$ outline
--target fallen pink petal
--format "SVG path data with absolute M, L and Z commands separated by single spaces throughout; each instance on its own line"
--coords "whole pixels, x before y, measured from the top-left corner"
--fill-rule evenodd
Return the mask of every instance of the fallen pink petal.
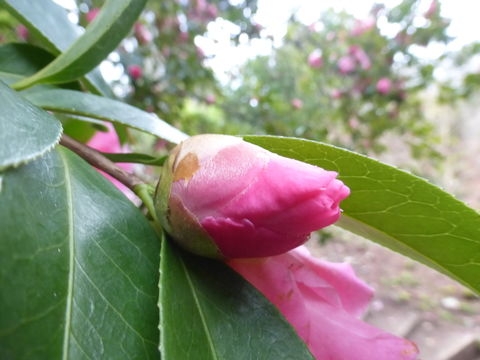
M 371 360 L 375 359 L 390 360 L 417 360 L 418 350 L 415 344 L 405 339 L 384 332 L 358 319 L 366 309 L 373 295 L 373 290 L 357 277 L 349 264 L 322 261 L 311 256 L 306 247 L 302 246 L 284 254 L 267 258 L 230 260 L 226 263 L 240 274 L 269 299 L 279 310 L 301 337 L 317 360 Z

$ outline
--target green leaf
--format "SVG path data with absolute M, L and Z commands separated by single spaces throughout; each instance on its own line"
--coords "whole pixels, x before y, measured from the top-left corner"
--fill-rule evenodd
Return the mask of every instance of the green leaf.
M 326 144 L 300 139 L 257 136 L 246 136 L 244 139 L 281 155 L 319 166 L 325 169 L 337 171 L 341 180 L 351 189 L 351 195 L 342 202 L 343 215 L 337 225 L 372 240 L 423 263 L 449 276 L 476 291 L 480 293 L 480 214 L 441 189 L 418 177 L 364 156 Z
M 50 0 L 0 0 L 0 5 L 5 7 L 21 22 L 27 26 L 30 32 L 46 47 L 53 53 L 57 55 L 67 50 L 70 46 L 82 33 L 82 28 L 72 23 L 68 18 L 66 10 L 59 5 Z M 111 91 L 97 68 L 86 75 L 83 80 L 86 86 L 90 91 L 107 96 L 111 96 Z M 32 53 L 32 60 L 34 58 Z
M 3 190 L 0 194 L 0 295 L 0 359 L 159 359 L 158 346 L 158 289 L 159 241 L 144 216 L 110 183 L 86 163 L 68 150 L 59 148 L 28 164 L 4 173 Z
M 47 51 L 38 47 L 24 43 L 8 43 L 0 46 L 0 72 L 3 73 L 14 74 L 22 76 L 31 75 L 38 71 L 49 63 L 54 59 L 53 55 Z
M 106 157 L 110 160 L 117 163 L 136 163 L 148 165 L 153 166 L 162 166 L 167 158 L 167 156 L 155 157 L 151 156 L 147 154 L 139 153 L 102 153 L 102 155 Z
M 146 0 L 107 0 L 100 12 L 93 22 L 88 26 L 84 34 L 77 39 L 70 47 L 46 67 L 34 75 L 15 84 L 15 89 L 21 89 L 32 86 L 37 83 L 63 83 L 72 81 L 77 79 L 93 69 L 112 51 L 115 49 L 120 42 L 128 33 L 144 7 Z M 14 2 L 19 0 L 8 0 Z M 45 12 L 44 8 L 41 13 Z
M 41 155 L 53 147 L 59 141 L 62 131 L 61 123 L 54 117 L 45 111 L 36 107 L 12 90 L 4 83 L 0 80 L 0 171 L 8 167 L 15 166 L 33 159 Z
M 0 46 L 0 79 L 9 84 L 11 84 L 20 80 L 24 77 L 34 74 L 41 69 L 55 58 L 52 54 L 43 49 L 33 45 L 24 43 L 8 43 Z M 39 85 L 25 91 L 28 92 L 42 91 L 46 89 L 57 87 L 52 85 Z M 60 87 L 80 90 L 80 85 L 76 82 L 63 84 Z
M 53 111 L 77 115 L 92 117 L 98 119 L 119 123 L 157 136 L 174 143 L 178 143 L 188 137 L 187 135 L 150 113 L 144 111 L 124 103 L 95 95 L 70 90 L 56 89 L 49 90 L 28 94 L 27 98 L 39 107 Z
M 221 262 L 191 255 L 175 247 L 168 241 L 163 241 L 162 246 L 160 284 L 160 331 L 161 335 L 160 346 L 163 360 L 192 360 L 203 359 L 228 360 L 255 359 L 274 360 L 313 359 L 305 345 L 275 307 L 254 288 L 239 275 Z

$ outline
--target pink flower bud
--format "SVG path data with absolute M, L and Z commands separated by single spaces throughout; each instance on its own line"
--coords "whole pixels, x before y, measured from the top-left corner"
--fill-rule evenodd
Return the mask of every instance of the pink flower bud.
M 348 74 L 354 71 L 356 67 L 355 60 L 351 56 L 347 55 L 340 58 L 337 63 L 338 68 L 341 74 Z
M 27 28 L 22 24 L 19 24 L 16 28 L 16 33 L 19 39 L 26 41 L 27 40 L 29 36 L 29 32 Z
M 300 247 L 284 254 L 260 259 L 237 259 L 227 261 L 228 265 L 239 273 L 262 293 L 274 304 L 305 342 L 315 359 L 381 360 L 417 360 L 418 350 L 415 344 L 405 339 L 389 334 L 361 321 L 359 318 L 366 308 L 373 294 L 373 290 L 356 276 L 350 265 L 346 264 L 321 261 L 311 256 L 305 247 Z
M 93 9 L 89 11 L 86 15 L 86 19 L 87 23 L 91 23 L 96 17 L 100 11 L 100 9 L 98 8 L 93 8 Z
M 142 77 L 143 73 L 142 69 L 139 65 L 135 65 L 135 64 L 133 65 L 129 65 L 127 69 L 128 73 L 133 80 L 137 80 Z
M 200 135 L 189 138 L 174 149 L 165 165 L 165 170 L 158 186 L 155 201 L 156 209 L 164 227 L 179 244 L 191 252 L 205 256 L 220 258 L 242 258 L 270 256 L 283 253 L 304 243 L 312 232 L 336 222 L 340 215 L 339 202 L 348 196 L 350 190 L 336 178 L 337 173 L 274 154 L 258 146 L 248 143 L 237 137 L 221 135 Z
M 390 79 L 386 77 L 382 77 L 384 78 L 379 79 L 376 85 L 376 88 L 379 93 L 385 95 L 389 93 L 392 87 L 392 83 Z
M 299 110 L 297 109 L 301 109 L 303 106 L 303 101 L 297 98 L 296 98 L 291 101 L 291 103 L 293 108 Z
M 319 68 L 323 65 L 323 61 L 322 54 L 321 50 L 317 49 L 313 51 L 312 51 L 309 56 L 308 59 L 308 63 L 310 67 L 315 68 Z
M 141 23 L 137 22 L 134 26 L 134 34 L 139 44 L 144 45 L 149 43 L 152 41 L 153 37 L 150 31 Z

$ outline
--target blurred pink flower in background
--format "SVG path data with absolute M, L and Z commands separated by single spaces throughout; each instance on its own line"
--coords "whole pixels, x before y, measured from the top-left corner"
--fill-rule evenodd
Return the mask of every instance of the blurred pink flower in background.
M 424 15 L 427 19 L 432 17 L 437 11 L 438 7 L 438 1 L 436 0 L 432 0 L 428 9 L 425 13 Z
M 110 153 L 122 153 L 130 151 L 127 146 L 121 146 L 116 133 L 111 123 L 105 123 L 108 129 L 108 132 L 97 131 L 93 137 L 89 141 L 87 145 L 101 152 Z M 104 176 L 110 181 L 131 200 L 137 199 L 131 190 L 117 180 L 102 171 L 97 169 Z M 133 164 L 121 163 L 116 163 L 119 167 L 127 171 L 131 171 L 133 167 Z
M 201 47 L 197 46 L 196 46 L 195 50 L 196 50 L 197 57 L 201 60 L 203 60 L 205 57 L 205 53 L 203 49 Z
M 215 95 L 211 94 L 208 94 L 205 98 L 206 103 L 210 105 L 214 104 L 216 103 L 216 99 Z
M 351 117 L 348 122 L 349 127 L 354 130 L 359 128 L 360 124 L 360 123 L 357 117 Z
M 19 24 L 16 28 L 16 34 L 18 38 L 24 41 L 26 41 L 27 40 L 29 36 L 29 32 L 27 28 L 22 24 Z
M 128 66 L 127 71 L 130 76 L 133 80 L 137 80 L 143 76 L 143 71 L 141 67 L 138 65 L 134 64 Z
M 218 15 L 218 10 L 215 4 L 210 3 L 205 0 L 193 0 L 193 8 L 189 11 L 188 16 L 190 19 L 195 20 L 201 22 L 206 22 L 215 19 Z
M 323 62 L 322 53 L 320 49 L 315 49 L 309 54 L 308 59 L 308 63 L 310 67 L 315 68 L 320 68 L 323 64 Z
M 206 11 L 207 16 L 211 19 L 215 19 L 218 15 L 218 10 L 215 4 L 208 4 Z
M 134 34 L 139 44 L 144 45 L 149 43 L 153 40 L 153 36 L 151 32 L 146 28 L 144 24 L 137 22 L 134 26 Z
M 181 31 L 178 35 L 178 42 L 181 43 L 185 43 L 189 40 L 189 36 L 188 32 L 185 31 Z
M 86 15 L 86 21 L 89 23 L 91 23 L 96 17 L 100 11 L 100 9 L 98 8 L 92 8 Z
M 356 67 L 355 59 L 351 56 L 347 55 L 340 58 L 337 63 L 338 68 L 341 74 L 348 74 L 354 71 Z
M 352 45 L 349 49 L 349 52 L 355 59 L 360 65 L 360 67 L 364 70 L 369 70 L 371 66 L 371 62 L 369 57 L 366 53 L 360 46 L 356 45 Z
M 292 108 L 297 109 L 297 110 L 302 108 L 303 106 L 303 101 L 300 99 L 296 98 L 291 101 Z
M 331 93 L 331 97 L 334 99 L 340 99 L 343 95 L 342 91 L 341 91 L 337 89 L 333 89 Z
M 373 17 L 362 20 L 357 19 L 353 28 L 351 32 L 351 35 L 355 37 L 355 36 L 359 36 L 369 31 L 374 28 L 376 24 L 376 20 Z
M 311 256 L 306 248 L 302 246 L 284 254 L 265 258 L 228 260 L 227 264 L 244 277 L 273 303 L 296 330 L 317 360 L 412 360 L 417 358 L 418 350 L 414 343 L 384 332 L 359 320 L 358 317 L 365 311 L 373 294 L 373 290 L 357 277 L 349 264 L 322 261 Z
M 381 77 L 383 78 L 379 79 L 376 85 L 376 88 L 379 93 L 384 95 L 388 94 L 391 90 L 392 86 L 392 83 L 390 79 L 386 77 Z

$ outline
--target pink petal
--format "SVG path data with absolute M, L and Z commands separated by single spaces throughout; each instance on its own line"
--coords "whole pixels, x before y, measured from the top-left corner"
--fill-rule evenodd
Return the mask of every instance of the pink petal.
M 311 257 L 305 247 L 301 247 L 284 254 L 262 259 L 244 259 L 228 260 L 228 265 L 241 274 L 271 301 L 292 325 L 305 342 L 317 360 L 370 360 L 374 359 L 391 360 L 409 360 L 416 359 L 418 350 L 414 344 L 404 339 L 388 334 L 355 318 L 363 312 L 372 295 L 372 289 L 357 278 L 349 265 L 328 263 Z

